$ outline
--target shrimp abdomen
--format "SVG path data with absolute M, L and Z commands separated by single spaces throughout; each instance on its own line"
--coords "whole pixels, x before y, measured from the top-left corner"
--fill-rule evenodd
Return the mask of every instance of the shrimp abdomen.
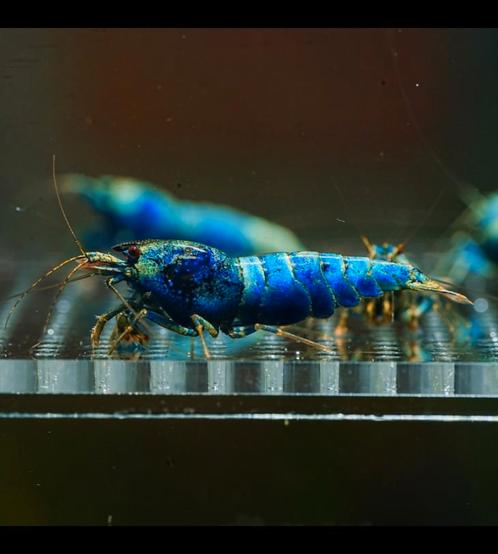
M 296 253 L 274 253 L 261 256 L 242 257 L 238 259 L 244 287 L 239 308 L 235 320 L 238 325 L 258 323 L 284 325 L 298 322 L 310 317 L 327 318 L 333 314 L 336 304 L 334 294 L 321 269 L 321 256 L 316 252 L 300 252 Z
M 257 323 L 285 325 L 303 320 L 311 314 L 311 300 L 308 291 L 295 277 L 290 260 L 290 255 L 286 253 L 275 253 L 262 256 L 238 257 L 238 263 L 242 276 L 244 286 L 239 307 L 235 319 L 237 325 L 241 325 Z
M 345 257 L 338 254 L 311 252 L 295 252 L 291 253 L 276 253 L 257 256 L 236 258 L 243 287 L 239 305 L 233 321 L 233 325 L 252 325 L 256 323 L 272 325 L 286 325 L 300 322 L 308 317 L 327 318 L 333 314 L 336 307 L 353 307 L 358 305 L 363 298 L 373 298 L 382 296 L 385 292 L 406 289 L 436 291 L 435 285 L 430 279 L 412 265 L 383 261 L 371 260 L 365 257 Z

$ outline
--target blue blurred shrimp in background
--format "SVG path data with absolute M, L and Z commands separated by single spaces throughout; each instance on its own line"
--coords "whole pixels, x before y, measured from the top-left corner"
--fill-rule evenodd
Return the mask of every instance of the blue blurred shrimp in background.
M 197 242 L 218 248 L 229 254 L 242 256 L 282 251 L 298 251 L 306 249 L 294 233 L 282 226 L 224 205 L 180 200 L 169 193 L 148 183 L 129 178 L 108 176 L 93 178 L 82 175 L 66 175 L 63 181 L 62 191 L 76 194 L 87 202 L 102 218 L 103 223 L 102 228 L 87 233 L 83 240 L 89 249 L 98 249 L 107 248 L 111 245 L 130 240 L 157 239 L 173 239 Z
M 437 269 L 440 274 L 444 274 L 452 281 L 459 284 L 464 282 L 469 276 L 473 275 L 482 278 L 489 278 L 495 276 L 498 266 L 498 193 L 492 193 L 486 196 L 473 189 L 464 196 L 469 207 L 458 219 L 454 226 L 458 228 L 451 238 L 451 246 L 441 260 Z

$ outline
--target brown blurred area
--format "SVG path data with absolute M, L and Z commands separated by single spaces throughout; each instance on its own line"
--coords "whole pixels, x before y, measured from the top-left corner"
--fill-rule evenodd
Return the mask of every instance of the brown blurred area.
M 458 178 L 472 183 L 483 191 L 494 190 L 497 175 L 496 148 L 497 30 L 482 29 L 6 29 L 0 31 L 0 65 L 2 209 L 1 228 L 8 252 L 70 250 L 73 246 L 57 208 L 50 182 L 52 153 L 56 153 L 58 172 L 125 175 L 152 181 L 183 198 L 224 203 L 269 218 L 294 229 L 311 248 L 352 249 L 346 253 L 361 253 L 360 231 L 376 241 L 400 241 L 419 226 L 415 238 L 432 244 L 464 208 L 455 184 L 441 168 L 435 156 Z M 88 209 L 67 198 L 68 211 L 77 226 L 91 224 Z M 432 214 L 423 220 L 441 190 L 445 193 Z M 393 67 L 395 55 L 403 90 Z

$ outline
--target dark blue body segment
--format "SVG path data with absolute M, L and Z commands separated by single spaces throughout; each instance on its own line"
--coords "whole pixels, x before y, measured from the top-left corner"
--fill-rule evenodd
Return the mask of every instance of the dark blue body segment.
M 383 291 L 394 291 L 404 288 L 410 277 L 410 266 L 403 264 L 395 264 L 388 262 L 379 261 L 372 265 L 371 274 Z
M 257 322 L 271 324 L 275 321 L 283 322 L 281 324 L 293 323 L 301 321 L 310 315 L 312 304 L 308 290 L 295 278 L 289 255 L 285 253 L 277 253 L 259 257 L 265 274 L 265 288 L 261 297 L 259 313 Z
M 371 261 L 366 258 L 349 258 L 344 258 L 346 267 L 345 275 L 347 279 L 356 290 L 362 297 L 377 297 L 382 295 L 383 291 L 371 273 L 372 267 Z
M 243 290 L 236 317 L 238 325 L 250 324 L 246 322 L 254 322 L 259 315 L 261 299 L 266 286 L 266 277 L 263 266 L 259 257 L 255 256 L 237 258 L 236 262 L 240 270 L 243 284 Z
M 221 251 L 200 244 L 177 241 L 145 241 L 140 244 L 141 255 L 135 266 L 140 276 L 139 280 L 135 287 L 152 294 L 152 301 L 161 306 L 176 323 L 188 327 L 192 327 L 191 315 L 196 314 L 205 318 L 216 327 L 231 322 L 239 305 L 243 287 L 243 281 L 238 267 L 234 260 Z
M 334 297 L 321 269 L 321 256 L 316 252 L 298 252 L 290 255 L 290 260 L 295 278 L 303 285 L 308 292 L 311 302 L 311 316 L 319 318 L 328 318 L 333 314 L 335 307 Z
M 345 272 L 346 267 L 342 256 L 335 254 L 320 254 L 321 266 L 321 270 L 328 284 L 337 305 L 345 307 L 353 307 L 359 304 L 360 297 L 346 277 Z

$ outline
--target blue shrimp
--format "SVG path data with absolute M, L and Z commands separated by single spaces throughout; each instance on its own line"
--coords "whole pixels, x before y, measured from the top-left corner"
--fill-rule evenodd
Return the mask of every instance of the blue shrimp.
M 437 310 L 451 331 L 457 342 L 464 342 L 463 338 L 469 338 L 468 330 L 471 324 L 461 314 L 454 310 L 452 304 L 442 304 L 440 295 L 434 294 L 407 294 L 404 290 L 391 294 L 391 298 L 377 299 L 365 300 L 361 307 L 362 312 L 369 322 L 376 324 L 390 323 L 395 317 L 407 325 L 408 329 L 414 331 L 418 329 L 421 317 L 433 310 Z M 404 253 L 405 243 L 395 245 L 390 243 L 373 244 L 365 237 L 361 237 L 367 249 L 370 259 L 390 261 L 405 264 L 412 264 Z
M 449 321 L 442 307 L 439 294 L 414 294 L 404 290 L 392 291 L 380 298 L 367 298 L 363 300 L 356 310 L 371 324 L 380 325 L 390 323 L 396 319 L 405 323 L 410 330 L 414 331 L 419 328 L 420 317 L 434 309 L 439 309 L 440 313 L 447 321 L 449 327 L 453 329 L 457 323 L 461 327 L 465 327 L 465 321 L 461 315 L 453 312 L 453 322 Z M 361 236 L 362 240 L 367 250 L 370 261 L 374 260 L 397 263 L 405 265 L 413 265 L 404 253 L 405 244 L 401 243 L 396 245 L 391 243 L 376 244 L 369 241 L 367 237 Z M 336 330 L 336 335 L 340 336 L 347 332 L 347 325 L 349 316 L 347 311 L 342 311 Z
M 373 260 L 365 257 L 348 257 L 337 254 L 312 252 L 273 253 L 260 256 L 232 257 L 215 248 L 197 243 L 182 241 L 146 240 L 116 245 L 114 250 L 124 255 L 124 260 L 99 252 L 90 252 L 78 257 L 77 270 L 88 270 L 107 277 L 106 284 L 116 293 L 116 283 L 125 281 L 133 293 L 111 312 L 100 316 L 90 336 L 94 347 L 98 344 L 101 331 L 108 320 L 127 310 L 136 313 L 131 325 L 140 320 L 145 319 L 185 336 L 200 336 L 206 357 L 210 356 L 202 333 L 206 331 L 214 337 L 221 331 L 233 338 L 240 338 L 261 330 L 287 337 L 326 350 L 324 346 L 283 331 L 280 327 L 301 322 L 308 317 L 329 318 L 337 307 L 353 308 L 364 298 L 377 298 L 389 291 L 409 290 L 438 293 L 456 302 L 472 304 L 465 296 L 445 288 L 412 265 Z
M 498 193 L 494 193 L 488 196 L 483 196 L 474 190 L 466 192 L 465 197 L 469 199 L 469 207 L 460 219 L 462 224 L 452 238 L 452 247 L 441 260 L 437 270 L 453 282 L 462 283 L 471 274 L 486 278 L 494 276 L 498 267 Z
M 391 293 L 391 298 L 385 296 L 380 302 L 377 298 L 365 301 L 362 306 L 362 311 L 369 321 L 376 324 L 389 323 L 393 321 L 396 317 L 407 324 L 410 329 L 414 330 L 418 328 L 420 317 L 432 309 L 437 300 L 436 295 L 426 295 L 408 296 L 401 291 L 395 295 Z M 404 253 L 405 244 L 401 243 L 396 245 L 391 243 L 376 244 L 369 241 L 367 237 L 363 236 L 362 240 L 366 247 L 368 252 L 369 258 L 373 260 L 380 260 L 405 264 L 412 264 Z
M 299 250 L 305 249 L 294 233 L 284 227 L 255 216 L 237 210 L 227 206 L 178 200 L 170 194 L 149 184 L 128 178 L 106 177 L 95 179 L 79 175 L 69 175 L 63 181 L 63 191 L 75 193 L 88 202 L 96 212 L 103 216 L 103 227 L 85 237 L 85 242 L 92 249 L 100 249 L 112 244 L 129 240 L 152 239 L 178 239 L 199 242 L 218 248 L 232 255 L 250 255 L 276 251 Z

